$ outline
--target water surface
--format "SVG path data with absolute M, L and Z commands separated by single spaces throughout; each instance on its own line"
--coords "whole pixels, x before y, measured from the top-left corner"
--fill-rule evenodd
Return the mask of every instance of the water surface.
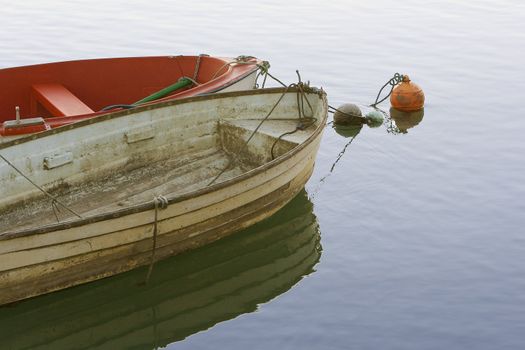
M 273 275 L 254 269 L 237 270 L 246 262 L 233 262 L 211 282 L 228 286 L 237 275 L 247 285 L 215 294 L 189 278 L 202 265 L 229 259 L 229 240 L 168 261 L 159 268 L 158 285 L 138 292 L 128 285 L 140 277 L 140 271 L 111 280 L 62 292 L 0 310 L 1 348 L 20 349 L 38 343 L 43 348 L 85 348 L 89 347 L 118 348 L 247 349 L 521 349 L 525 347 L 525 206 L 524 117 L 525 5 L 520 1 L 350 1 L 266 1 L 251 5 L 240 1 L 202 1 L 197 4 L 174 1 L 33 1 L 0 1 L 0 67 L 82 58 L 205 53 L 229 56 L 249 54 L 271 61 L 273 73 L 284 81 L 294 82 L 297 68 L 304 79 L 327 90 L 331 106 L 353 101 L 362 105 L 371 103 L 380 87 L 396 72 L 406 73 L 425 90 L 427 101 L 423 119 L 410 125 L 398 120 L 399 133 L 391 122 L 375 129 L 364 127 L 330 173 L 330 168 L 350 139 L 340 136 L 330 127 L 326 130 L 315 171 L 302 196 L 257 230 L 271 233 L 254 246 L 254 251 L 269 250 L 255 261 L 272 267 Z M 242 240 L 256 239 L 245 232 L 231 239 L 241 254 L 252 252 Z M 314 224 L 290 229 L 301 207 Z M 304 239 L 306 248 L 296 244 L 281 256 L 286 240 Z M 88 312 L 100 299 L 106 313 Z M 316 248 L 316 229 L 321 233 L 322 256 Z M 301 256 L 288 269 L 279 261 Z M 119 291 L 129 289 L 129 295 L 117 302 Z M 180 296 L 185 287 L 189 300 Z M 106 298 L 104 290 L 116 291 Z M 166 311 L 165 318 L 153 316 Z

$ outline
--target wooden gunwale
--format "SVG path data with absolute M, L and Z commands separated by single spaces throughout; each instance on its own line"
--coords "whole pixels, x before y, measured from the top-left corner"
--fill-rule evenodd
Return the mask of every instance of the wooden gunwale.
M 288 88 L 275 88 L 245 91 L 239 91 L 192 97 L 153 104 L 94 117 L 83 121 L 7 142 L 0 145 L 0 151 L 4 148 L 62 132 L 98 122 L 122 117 L 139 112 L 196 101 L 220 99 L 239 96 L 263 94 L 281 94 L 285 92 L 290 93 L 299 93 L 298 89 L 294 87 Z M 265 164 L 231 179 L 200 189 L 179 195 L 167 196 L 168 204 L 172 204 L 196 197 L 219 190 L 262 173 L 271 168 L 286 161 L 301 151 L 316 139 L 323 130 L 327 120 L 326 102 L 322 117 L 318 122 L 316 129 L 305 141 L 281 156 Z M 117 218 L 131 214 L 153 209 L 155 204 L 151 201 L 110 212 L 72 221 L 54 224 L 41 227 L 8 232 L 0 234 L 0 241 L 15 238 L 67 229 L 101 221 Z M 326 95 L 323 90 L 311 89 L 306 92 L 314 93 L 320 98 L 326 100 Z

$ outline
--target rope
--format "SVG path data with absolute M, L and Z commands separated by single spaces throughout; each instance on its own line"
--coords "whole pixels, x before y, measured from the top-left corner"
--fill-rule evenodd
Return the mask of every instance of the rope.
M 274 150 L 274 149 L 276 145 L 282 138 L 282 137 L 293 134 L 298 131 L 302 129 L 298 126 L 295 130 L 288 132 L 286 132 L 282 134 L 276 139 L 272 145 L 271 150 L 271 156 L 272 160 L 275 159 Z
M 404 76 L 398 73 L 395 73 L 393 77 L 387 81 L 379 91 L 379 92 L 374 103 L 369 106 L 374 107 L 388 98 L 391 94 L 395 86 L 403 81 Z M 391 87 L 390 91 L 387 96 L 380 100 L 379 99 L 381 94 L 385 87 L 387 87 L 389 84 Z
M 49 193 L 40 186 L 35 183 L 12 163 L 8 160 L 2 155 L 0 153 L 0 158 L 4 160 L 7 164 L 17 172 L 29 182 L 52 200 L 52 204 L 53 208 L 59 204 L 64 208 L 79 218 L 82 218 L 82 216 L 57 199 L 57 198 Z M 55 215 L 58 222 L 58 216 L 55 211 Z
M 193 81 L 195 81 L 197 80 L 197 76 L 199 71 L 201 59 L 203 55 L 201 55 L 203 54 L 199 55 L 197 59 L 196 64 L 194 71 L 193 77 Z
M 310 117 L 304 117 L 303 115 L 302 119 L 293 131 L 286 132 L 282 134 L 276 139 L 272 145 L 271 150 L 271 156 L 272 160 L 275 159 L 274 150 L 275 147 L 278 142 L 285 136 L 293 134 L 298 131 L 303 130 L 305 130 L 316 123 L 318 119 Z M 302 123 L 304 122 L 305 120 L 309 122 L 306 124 Z
M 330 173 L 332 173 L 336 165 L 345 153 L 347 148 L 350 146 L 356 137 L 358 135 L 356 135 L 352 137 L 349 142 L 345 145 L 343 149 L 339 154 L 336 160 L 333 164 L 330 170 Z
M 58 214 L 59 213 L 61 213 L 61 211 L 57 204 L 55 200 L 52 200 L 51 204 L 52 206 L 53 212 L 57 222 L 61 222 L 60 221 Z
M 281 86 L 286 87 L 287 87 L 287 85 L 277 78 L 271 74 L 267 71 L 265 72 L 265 76 L 269 76 L 270 77 L 281 85 Z M 265 78 L 264 83 L 266 80 Z
M 358 135 L 354 135 L 344 147 L 333 164 L 332 165 L 329 172 L 319 180 L 319 182 L 316 188 L 311 195 L 311 199 L 313 200 L 319 192 L 322 186 L 326 180 L 333 172 L 337 163 L 338 163 L 345 153 L 348 147 L 350 146 L 357 136 Z
M 300 130 L 304 130 L 315 124 L 317 121 L 317 119 L 313 117 L 313 108 L 305 94 L 303 87 L 304 85 L 301 80 L 301 77 L 298 70 L 296 70 L 298 77 L 299 82 L 296 85 L 298 89 L 297 95 L 298 117 L 299 122 L 295 129 L 295 130 L 283 133 L 276 139 L 272 145 L 271 150 L 271 156 L 272 160 L 275 159 L 274 150 L 277 143 L 285 136 L 293 134 Z M 305 100 L 310 110 L 311 115 L 306 117 L 305 112 L 304 104 Z
M 291 85 L 287 87 L 286 88 L 277 101 L 268 113 L 261 121 L 249 137 L 245 142 L 242 148 L 245 148 L 250 141 L 262 125 L 270 116 L 283 98 L 289 89 Z M 221 172 L 210 181 L 207 186 L 211 185 L 230 167 L 232 163 L 231 157 L 228 161 L 227 165 L 221 171 Z
M 230 65 L 235 64 L 255 65 L 260 66 L 260 65 L 255 62 L 250 61 L 257 58 L 253 57 L 255 56 L 250 56 L 240 55 L 233 60 L 222 65 L 214 74 L 210 80 L 211 80 L 215 79 L 222 69 Z
M 158 213 L 159 209 L 165 209 L 168 207 L 169 203 L 166 197 L 161 195 L 154 198 L 153 202 L 155 207 L 154 220 L 153 236 L 152 245 L 152 253 L 150 258 L 150 262 L 148 270 L 144 284 L 148 283 L 152 272 L 155 261 L 156 251 L 157 246 L 158 226 Z
M 264 88 L 268 76 L 275 80 L 284 87 L 287 87 L 284 83 L 269 73 L 270 65 L 268 61 L 263 61 L 260 64 L 252 61 L 253 59 L 257 59 L 253 56 L 249 56 L 241 55 L 236 58 L 232 61 L 226 63 L 219 68 L 213 75 L 211 79 L 212 80 L 216 78 L 222 69 L 224 69 L 226 66 L 234 64 L 257 65 L 259 71 L 256 77 L 256 82 L 260 76 L 264 75 L 262 86 Z M 256 83 L 256 87 L 259 87 L 257 83 Z
M 263 81 L 261 88 L 264 88 L 266 83 L 266 82 L 269 72 L 270 65 L 268 61 L 263 61 L 262 64 L 258 64 L 259 69 L 255 80 L 256 82 L 255 87 L 257 88 L 261 87 L 257 83 L 260 76 L 264 76 Z
M 105 107 L 100 110 L 100 112 L 106 111 L 118 108 L 125 109 L 129 109 L 137 107 L 136 105 L 124 104 L 113 104 L 115 105 L 110 105 Z
M 193 84 L 197 86 L 202 84 L 199 83 L 194 79 L 184 76 L 183 76 L 178 80 L 182 79 L 186 79 L 193 83 Z
M 264 71 L 265 76 L 263 84 L 263 88 L 268 74 L 269 64 L 266 60 L 260 64 L 250 61 L 256 57 L 250 56 L 239 56 L 232 61 L 226 63 L 217 70 L 212 77 L 211 80 L 215 79 L 223 68 L 232 64 L 255 64 L 259 67 L 260 71 Z M 176 62 L 182 75 L 176 83 L 157 92 L 154 95 L 164 91 L 174 86 L 184 80 L 186 80 L 197 86 L 202 85 L 196 81 L 200 68 L 202 57 L 207 57 L 207 55 L 202 54 L 197 57 L 196 64 L 192 78 L 183 75 L 182 69 L 178 60 Z M 120 109 L 129 109 L 137 107 L 140 103 L 151 102 L 149 101 L 142 101 L 153 96 L 151 95 L 143 99 L 132 104 L 117 104 L 106 106 L 99 111 L 103 112 L 119 108 Z M 153 98 L 152 100 L 156 100 L 162 98 L 176 90 L 183 88 L 183 85 L 172 90 L 165 92 L 166 95 Z M 280 81 L 272 76 L 276 80 L 283 84 Z M 259 72 L 256 79 L 257 80 Z
M 299 71 L 296 71 L 299 79 L 299 83 L 293 83 L 287 86 L 285 84 L 285 89 L 276 102 L 264 118 L 259 123 L 245 142 L 241 148 L 245 148 L 255 135 L 266 120 L 268 120 L 271 115 L 282 100 L 290 88 L 295 87 L 297 88 L 298 124 L 296 128 L 292 131 L 286 132 L 280 135 L 273 143 L 270 151 L 271 153 L 272 160 L 275 159 L 274 153 L 274 149 L 278 141 L 280 141 L 284 136 L 292 134 L 300 130 L 304 130 L 313 125 L 317 122 L 317 118 L 313 118 L 313 108 L 304 91 L 304 84 L 301 79 Z M 233 156 L 228 161 L 227 165 L 209 182 L 207 186 L 212 185 L 224 172 L 230 168 L 233 162 Z M 305 100 L 311 112 L 310 116 L 305 115 L 305 110 L 304 106 Z M 279 80 L 270 75 L 268 75 L 282 84 L 284 84 Z
M 304 89 L 303 90 L 304 85 L 301 80 L 301 78 L 298 70 L 296 70 L 297 74 L 299 78 L 299 82 L 297 85 L 299 91 L 298 92 L 298 99 L 300 94 L 300 100 L 301 102 L 299 107 L 299 101 L 298 104 L 298 109 L 300 109 L 301 110 L 302 118 L 314 118 L 317 122 L 317 119 L 313 117 L 314 113 L 313 108 L 305 94 Z M 304 105 L 304 101 L 306 101 L 311 113 L 309 116 L 305 115 L 304 110 L 305 112 Z

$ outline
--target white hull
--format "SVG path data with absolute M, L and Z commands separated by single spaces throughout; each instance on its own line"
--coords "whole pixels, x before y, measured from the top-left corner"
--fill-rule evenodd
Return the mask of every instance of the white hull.
M 206 244 L 264 219 L 282 207 L 301 190 L 312 172 L 326 117 L 326 99 L 324 93 L 314 92 L 306 94 L 318 121 L 307 129 L 283 137 L 275 146 L 276 159 L 271 161 L 270 148 L 280 135 L 295 127 L 297 115 L 297 92 L 289 91 L 272 114 L 246 146 L 245 142 L 284 92 L 281 88 L 267 91 L 239 92 L 165 103 L 161 106 L 140 108 L 68 127 L 28 141 L 0 146 L 0 153 L 32 180 L 55 194 L 70 208 L 81 215 L 80 219 L 61 209 L 61 223 L 56 223 L 49 199 L 0 159 L 0 184 L 2 191 L 0 202 L 0 216 L 5 224 L 0 230 L 0 281 L 0 304 L 7 303 L 120 273 L 165 257 Z M 166 209 L 158 209 L 156 244 L 152 254 L 156 211 L 152 199 L 157 196 L 164 196 L 170 201 Z M 214 184 L 207 186 L 228 164 L 229 159 L 235 159 Z M 48 164 L 60 164 L 48 170 L 43 165 L 47 156 Z M 130 187 L 127 176 L 140 181 Z

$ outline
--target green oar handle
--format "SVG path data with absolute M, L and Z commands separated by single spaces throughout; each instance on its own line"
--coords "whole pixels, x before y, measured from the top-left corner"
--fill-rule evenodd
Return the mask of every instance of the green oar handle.
M 191 80 L 187 78 L 182 78 L 177 81 L 177 82 L 154 93 L 138 101 L 133 103 L 133 105 L 137 105 L 153 101 L 164 97 L 177 90 L 190 85 L 193 84 Z

